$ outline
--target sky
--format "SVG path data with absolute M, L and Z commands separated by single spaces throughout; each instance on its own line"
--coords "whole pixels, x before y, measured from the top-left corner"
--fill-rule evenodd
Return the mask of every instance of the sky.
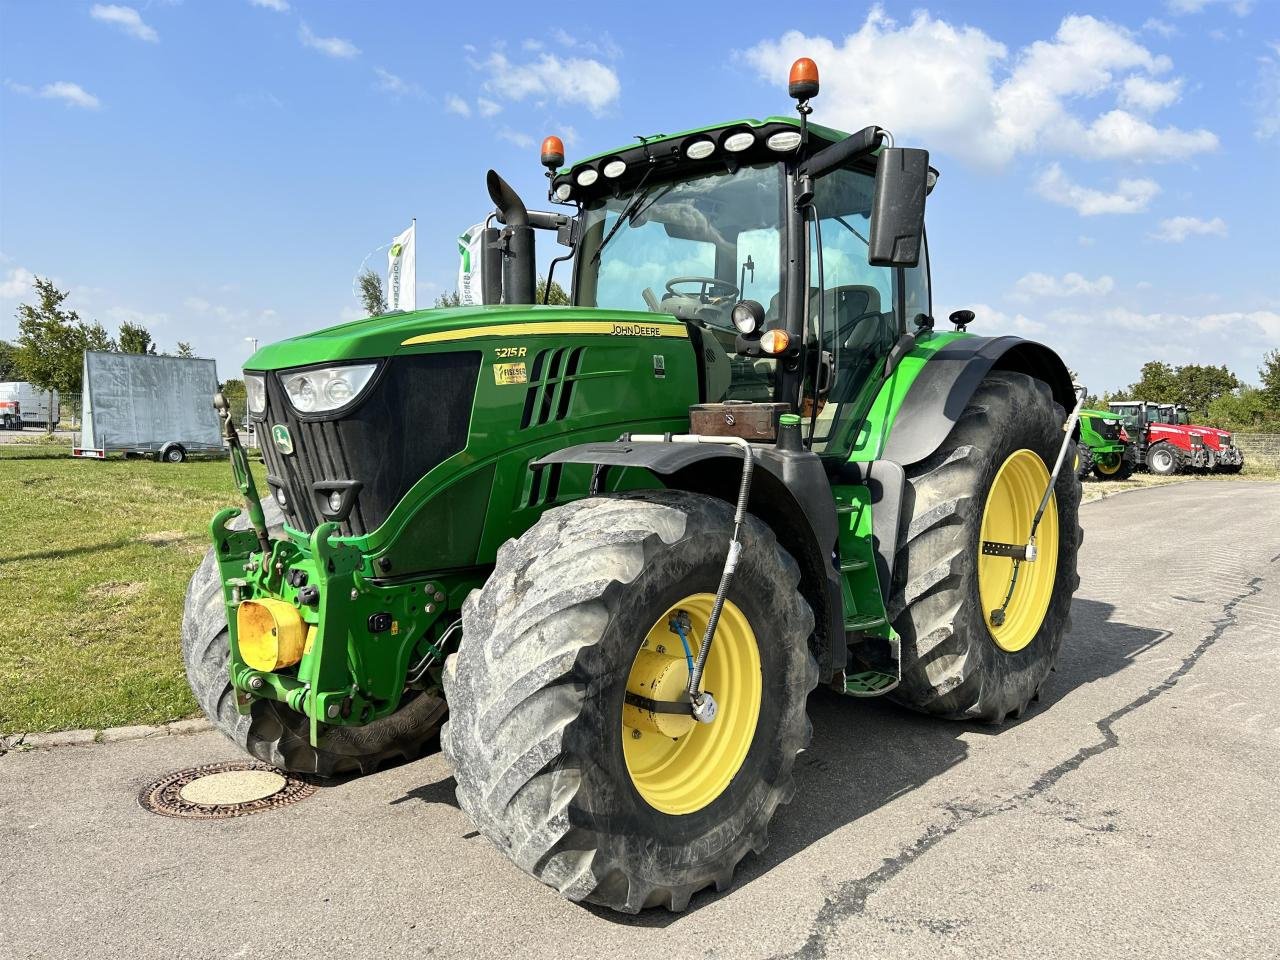
M 418 218 L 418 303 L 427 305 L 457 282 L 456 236 L 489 212 L 484 173 L 494 167 L 534 206 L 546 196 L 537 144 L 548 133 L 563 137 L 570 160 L 630 143 L 635 136 L 791 111 L 784 84 L 791 59 L 810 55 L 823 73 L 814 120 L 851 131 L 872 123 L 891 129 L 899 145 L 926 147 L 942 174 L 927 211 L 936 318 L 965 306 L 977 312 L 973 333 L 1017 333 L 1052 345 L 1095 393 L 1135 381 L 1142 361 L 1224 363 L 1246 382 L 1256 382 L 1261 355 L 1280 343 L 1280 0 L 1082 0 L 1076 2 L 803 3 L 488 4 L 483 9 L 439 3 L 302 0 L 136 0 L 132 5 L 55 0 L 0 0 L 0 340 L 17 336 L 16 304 L 32 298 L 32 276 L 49 276 L 71 293 L 70 305 L 114 332 L 124 320 L 146 325 L 163 350 L 185 341 L 234 377 L 256 338 L 264 343 L 360 316 L 351 281 L 367 257 Z M 367 261 L 385 271 L 385 251 Z M 555 246 L 540 236 L 544 261 Z

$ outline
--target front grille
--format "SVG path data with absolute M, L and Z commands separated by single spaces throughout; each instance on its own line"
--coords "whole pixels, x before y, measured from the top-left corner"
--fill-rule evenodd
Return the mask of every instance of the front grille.
M 360 536 L 377 528 L 409 489 L 431 469 L 465 447 L 481 356 L 478 351 L 404 356 L 391 359 L 356 407 L 338 414 L 336 419 L 302 419 L 293 411 L 276 373 L 266 375 L 267 403 L 261 446 L 273 495 L 277 487 L 283 487 L 288 501 L 284 511 L 291 527 L 310 533 L 321 520 L 313 487 L 314 483 L 352 481 L 361 484 L 350 515 L 340 526 L 341 536 Z M 286 425 L 293 441 L 293 454 L 284 454 L 271 438 L 273 425 Z
M 1100 418 L 1093 418 L 1094 429 L 1100 436 L 1109 441 L 1118 442 L 1120 425 L 1118 420 L 1107 420 Z

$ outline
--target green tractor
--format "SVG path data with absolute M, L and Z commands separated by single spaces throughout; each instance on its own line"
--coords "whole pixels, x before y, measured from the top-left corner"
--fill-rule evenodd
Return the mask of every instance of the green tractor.
M 1079 412 L 1078 453 L 1077 472 L 1081 481 L 1091 473 L 1099 480 L 1126 480 L 1132 475 L 1135 465 L 1134 453 L 1130 438 L 1121 420 L 1112 412 L 1084 409 Z
M 553 212 L 530 210 L 494 171 L 487 178 L 495 210 L 484 240 L 483 304 L 374 317 L 263 347 L 246 363 L 247 415 L 262 436 L 267 488 L 260 498 L 224 400 L 218 400 L 245 510 L 223 509 L 211 522 L 213 546 L 188 589 L 183 636 L 188 678 L 207 716 L 248 753 L 280 768 L 331 778 L 418 756 L 437 736 L 454 770 L 460 807 L 509 859 L 568 898 L 631 912 L 656 905 L 680 911 L 700 888 L 728 886 L 741 858 L 766 846 L 770 819 L 794 795 L 793 764 L 811 735 L 805 702 L 818 684 L 855 697 L 883 695 L 926 715 L 1000 723 L 1035 701 L 1059 654 L 1077 582 L 1079 482 L 1071 470 L 1073 385 L 1060 357 L 1034 341 L 934 330 L 922 216 L 936 177 L 925 151 L 898 147 L 876 126 L 850 136 L 807 122 L 817 67 L 799 60 L 789 83 L 800 116 L 738 121 L 651 138 L 566 166 L 558 140 L 543 143 Z M 535 305 L 535 230 L 567 243 L 573 260 L 570 307 Z

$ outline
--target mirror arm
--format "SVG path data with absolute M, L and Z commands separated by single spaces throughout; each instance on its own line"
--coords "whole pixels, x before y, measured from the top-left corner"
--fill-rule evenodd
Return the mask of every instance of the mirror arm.
M 818 178 L 852 161 L 871 154 L 881 146 L 889 137 L 887 131 L 875 126 L 868 126 L 862 130 L 818 151 L 800 166 L 797 172 L 798 177 Z

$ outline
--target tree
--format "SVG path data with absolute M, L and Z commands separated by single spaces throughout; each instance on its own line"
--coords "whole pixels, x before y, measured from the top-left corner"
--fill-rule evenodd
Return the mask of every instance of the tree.
M 1236 391 L 1222 395 L 1211 402 L 1206 420 L 1210 426 L 1247 432 L 1280 432 L 1280 411 L 1268 403 L 1264 390 L 1249 386 L 1245 386 Z
M 1178 396 L 1170 402 L 1184 403 L 1189 410 L 1201 414 L 1206 413 L 1213 401 L 1241 387 L 1240 380 L 1224 365 L 1214 366 L 1210 365 L 1190 364 L 1176 368 L 1175 376 Z
M 176 356 L 186 358 L 190 358 L 195 356 L 192 346 L 189 342 L 179 341 L 177 347 Z
M 156 355 L 156 346 L 146 328 L 139 324 L 134 324 L 126 321 L 121 324 L 118 343 L 120 352 L 127 353 Z
M 358 277 L 361 301 L 367 316 L 374 317 L 386 313 L 387 305 L 380 275 L 367 267 Z
M 17 363 L 27 380 L 39 389 L 67 394 L 79 394 L 82 388 L 83 354 L 89 350 L 114 350 L 116 346 L 100 323 L 83 321 L 75 310 L 65 310 L 61 307 L 69 294 L 58 290 L 49 279 L 37 277 L 34 282 L 39 301 L 39 305 L 20 304 L 17 310 L 19 321 Z
M 243 424 L 246 413 L 246 388 L 243 380 L 238 378 L 229 378 L 218 387 L 228 402 L 234 421 L 238 424 Z
M 1273 349 L 1263 356 L 1262 366 L 1259 370 L 1261 381 L 1261 392 L 1266 403 L 1275 412 L 1280 416 L 1280 349 Z
M 457 290 L 436 296 L 434 304 L 434 308 L 449 308 L 461 306 L 460 295 Z
M 546 304 L 551 305 L 571 305 L 571 299 L 560 284 L 552 280 L 550 284 L 550 291 L 546 298 Z M 535 293 L 535 302 L 541 304 L 547 289 L 547 278 L 539 277 L 537 281 Z
M 1164 403 L 1179 403 L 1177 373 L 1169 364 L 1159 361 L 1150 361 L 1142 365 L 1140 380 L 1129 387 L 1127 393 L 1134 399 Z
M 13 381 L 22 379 L 17 364 L 17 348 L 12 344 L 6 341 L 0 340 L 0 381 Z

